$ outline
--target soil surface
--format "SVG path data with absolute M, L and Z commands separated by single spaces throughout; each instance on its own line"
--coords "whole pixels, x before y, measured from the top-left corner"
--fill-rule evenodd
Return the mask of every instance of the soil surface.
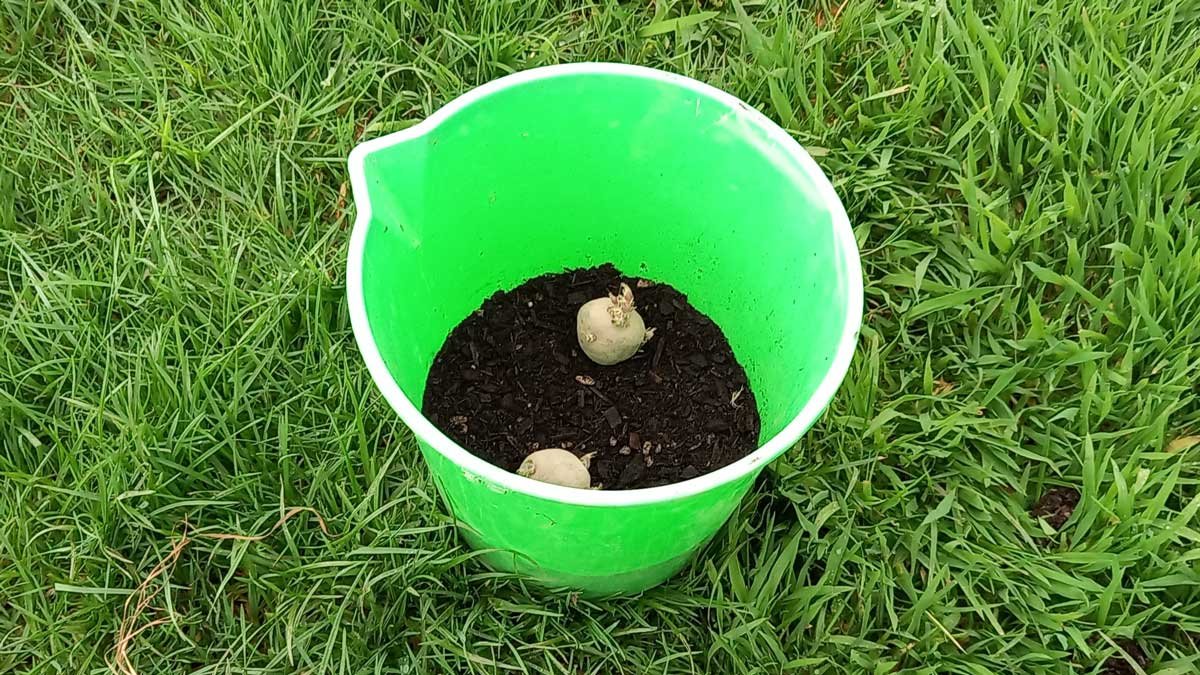
M 1050 487 L 1030 509 L 1031 516 L 1035 518 L 1044 518 L 1049 525 L 1056 531 L 1061 529 L 1073 513 L 1080 500 L 1081 495 L 1076 489 L 1068 487 Z
M 1114 654 L 1105 661 L 1102 672 L 1105 675 L 1136 675 L 1137 671 L 1121 654 Z M 1149 669 L 1150 661 L 1148 657 L 1138 644 L 1132 640 L 1119 640 L 1116 645 L 1145 672 Z
M 690 305 L 685 296 L 669 286 L 622 275 L 615 267 L 608 265 L 544 275 L 507 292 L 497 292 L 452 331 L 431 366 L 422 411 L 442 431 L 485 461 L 514 472 L 528 453 L 546 447 L 564 447 L 579 456 L 595 451 L 591 464 L 592 485 L 608 489 L 646 488 L 691 479 L 731 463 L 757 449 L 760 423 L 755 397 L 720 328 Z M 655 336 L 631 359 L 613 366 L 598 366 L 580 351 L 575 332 L 577 310 L 587 301 L 617 291 L 621 282 L 629 283 L 646 326 L 656 328 Z

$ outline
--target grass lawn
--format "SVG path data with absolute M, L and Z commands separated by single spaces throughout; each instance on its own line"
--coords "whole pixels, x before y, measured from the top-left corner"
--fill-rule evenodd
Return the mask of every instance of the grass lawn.
M 4 0 L 0 23 L 0 672 L 31 673 L 674 673 L 1195 673 L 1200 666 L 1200 92 L 1200 3 L 1195 0 L 688 1 L 564 3 L 507 0 L 281 1 Z M 775 464 L 724 530 L 680 577 L 637 598 L 599 602 L 529 593 L 520 580 L 486 571 L 458 541 L 409 436 L 372 385 L 351 336 L 343 277 L 350 220 L 345 158 L 356 142 L 409 126 L 468 88 L 517 69 L 582 59 L 641 63 L 689 75 L 735 93 L 783 125 L 815 156 L 843 196 L 863 252 L 868 310 L 857 358 L 831 410 L 796 449 Z M 1030 508 L 1051 487 L 1078 489 L 1082 499 L 1068 520 L 1032 518 Z

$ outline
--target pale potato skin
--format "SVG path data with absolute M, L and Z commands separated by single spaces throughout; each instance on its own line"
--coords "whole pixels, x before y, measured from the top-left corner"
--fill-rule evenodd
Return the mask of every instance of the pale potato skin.
M 577 336 L 581 348 L 588 357 L 597 364 L 607 366 L 619 363 L 633 356 L 648 338 L 644 321 L 638 312 L 632 309 L 624 313 L 624 322 L 621 326 L 613 320 L 610 310 L 612 303 L 609 298 L 597 298 L 586 303 L 581 307 L 577 315 Z
M 591 484 L 588 462 L 590 455 L 580 458 L 565 449 L 557 448 L 546 448 L 532 453 L 525 458 L 517 471 L 519 475 L 543 482 L 573 488 L 588 489 Z

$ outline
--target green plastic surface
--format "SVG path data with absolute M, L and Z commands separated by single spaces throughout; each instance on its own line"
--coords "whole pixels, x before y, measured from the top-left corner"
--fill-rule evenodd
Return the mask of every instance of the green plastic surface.
M 449 439 L 422 427 L 407 402 L 420 403 L 432 360 L 451 329 L 496 289 L 509 289 L 538 274 L 611 261 L 627 273 L 670 283 L 722 327 L 758 398 L 764 442 L 783 431 L 808 405 L 811 423 L 845 373 L 861 313 L 861 271 L 842 207 L 812 161 L 776 127 L 738 101 L 690 80 L 638 68 L 596 65 L 545 69 L 506 78 L 468 95 L 418 127 L 365 145 L 350 160 L 359 210 L 349 272 L 356 334 L 377 381 L 418 434 L 423 454 L 467 539 L 495 568 L 517 570 L 548 584 L 602 594 L 634 592 L 661 582 L 680 569 L 728 518 L 764 466 L 791 442 L 699 491 L 657 489 L 644 500 L 629 492 L 610 505 L 594 490 L 580 504 L 547 497 L 522 479 L 503 486 L 493 473 L 451 458 Z

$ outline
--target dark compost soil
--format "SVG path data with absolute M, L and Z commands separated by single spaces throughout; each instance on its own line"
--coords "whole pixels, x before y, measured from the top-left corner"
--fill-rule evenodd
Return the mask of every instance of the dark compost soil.
M 1050 487 L 1030 509 L 1030 515 L 1035 518 L 1044 518 L 1053 530 L 1061 530 L 1063 526 L 1072 515 L 1080 500 L 1081 494 L 1073 488 L 1067 487 Z
M 592 482 L 606 489 L 646 488 L 686 480 L 729 464 L 757 449 L 760 424 L 755 397 L 720 328 L 690 305 L 684 295 L 669 286 L 624 276 L 609 264 L 598 267 L 543 275 L 507 292 L 497 292 L 452 331 L 435 359 L 428 377 L 422 412 L 451 438 L 484 460 L 513 472 L 529 452 L 545 447 L 564 447 L 579 455 L 597 452 L 591 463 Z M 583 303 L 617 290 L 622 280 L 633 288 L 639 313 L 657 333 L 635 357 L 614 366 L 597 366 L 580 351 L 575 333 L 576 313 Z
M 1118 647 L 1144 671 L 1149 670 L 1150 660 L 1143 650 L 1135 641 L 1126 639 L 1117 641 Z M 1121 654 L 1114 654 L 1105 661 L 1102 671 L 1103 675 L 1136 675 L 1137 672 Z

